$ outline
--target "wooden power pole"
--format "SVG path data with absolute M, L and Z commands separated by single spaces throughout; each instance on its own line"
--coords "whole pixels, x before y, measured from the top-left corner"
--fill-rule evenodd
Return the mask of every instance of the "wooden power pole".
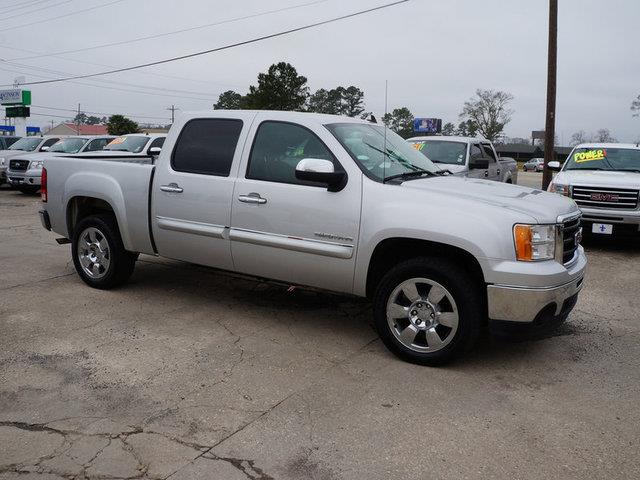
M 549 0 L 549 27 L 548 50 L 548 67 L 547 90 L 546 122 L 545 131 L 544 162 L 542 187 L 545 191 L 552 179 L 552 173 L 547 164 L 554 159 L 555 124 L 556 112 L 556 90 L 557 68 L 557 28 L 558 6 L 558 0 Z

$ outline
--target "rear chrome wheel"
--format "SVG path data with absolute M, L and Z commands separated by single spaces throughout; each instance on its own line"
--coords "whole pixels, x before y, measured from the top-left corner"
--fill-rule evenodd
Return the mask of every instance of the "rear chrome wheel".
M 108 270 L 111 262 L 111 252 L 105 236 L 101 231 L 94 227 L 88 227 L 81 232 L 79 238 L 79 243 L 77 251 L 78 259 L 83 270 L 90 278 L 97 279 L 104 277 Z
M 427 278 L 412 278 L 403 282 L 394 289 L 389 298 L 387 305 L 387 320 L 390 330 L 402 345 L 416 352 L 434 352 L 440 350 L 450 343 L 458 329 L 459 317 L 457 305 L 450 292 L 439 283 Z

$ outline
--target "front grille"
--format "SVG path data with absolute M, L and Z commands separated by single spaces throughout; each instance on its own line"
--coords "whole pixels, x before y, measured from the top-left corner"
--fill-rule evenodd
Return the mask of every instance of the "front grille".
M 579 245 L 580 235 L 577 235 L 580 230 L 580 218 L 579 216 L 572 219 L 565 221 L 562 225 L 563 253 L 563 265 L 571 262 Z
M 10 160 L 10 169 L 16 171 L 25 171 L 27 170 L 29 165 L 29 161 L 27 160 Z
M 580 207 L 595 208 L 620 209 L 635 209 L 638 205 L 639 191 L 632 189 L 613 188 L 605 187 L 577 186 L 572 187 L 572 198 Z

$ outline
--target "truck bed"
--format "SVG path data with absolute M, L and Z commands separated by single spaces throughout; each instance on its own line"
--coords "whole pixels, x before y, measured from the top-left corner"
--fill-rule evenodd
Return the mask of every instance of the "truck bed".
M 146 253 L 153 253 L 149 230 L 149 205 L 150 185 L 155 167 L 151 163 L 151 158 L 138 156 L 116 156 L 86 155 L 84 156 L 54 157 L 44 157 L 44 167 L 47 171 L 47 189 L 49 193 L 48 203 L 59 206 L 51 209 L 51 223 L 54 230 L 60 232 L 66 232 L 66 237 L 70 238 L 67 222 L 67 213 L 73 201 L 83 197 L 96 197 L 96 192 L 100 192 L 100 198 L 114 207 L 125 248 L 131 251 Z

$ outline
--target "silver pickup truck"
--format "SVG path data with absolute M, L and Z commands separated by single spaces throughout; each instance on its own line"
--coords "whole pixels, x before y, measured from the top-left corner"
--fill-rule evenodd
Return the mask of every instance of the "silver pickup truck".
M 580 213 L 574 201 L 538 190 L 448 174 L 397 135 L 381 126 L 350 118 L 309 113 L 219 110 L 182 115 L 173 125 L 155 166 L 61 157 L 44 161 L 41 220 L 44 227 L 72 241 L 72 260 L 81 279 L 91 287 L 106 289 L 124 283 L 133 272 L 138 253 L 158 255 L 243 274 L 371 298 L 375 324 L 386 346 L 403 359 L 422 364 L 439 364 L 471 348 L 487 320 L 515 322 L 547 328 L 565 319 L 574 306 L 583 282 L 586 260 L 580 241 Z
M 486 140 L 470 137 L 444 136 L 424 136 L 411 138 L 407 140 L 413 147 L 439 166 L 458 176 L 463 176 L 475 178 L 482 178 L 507 183 L 517 183 L 517 162 L 512 159 L 507 159 L 499 157 L 492 143 Z
M 640 146 L 636 144 L 624 144 L 591 143 L 575 146 L 561 170 L 555 177 L 549 187 L 549 191 L 571 197 L 578 205 L 583 212 L 582 223 L 589 234 L 605 236 L 609 235 L 636 237 L 640 234 Z M 561 165 L 557 162 L 549 162 L 550 168 L 559 170 Z

